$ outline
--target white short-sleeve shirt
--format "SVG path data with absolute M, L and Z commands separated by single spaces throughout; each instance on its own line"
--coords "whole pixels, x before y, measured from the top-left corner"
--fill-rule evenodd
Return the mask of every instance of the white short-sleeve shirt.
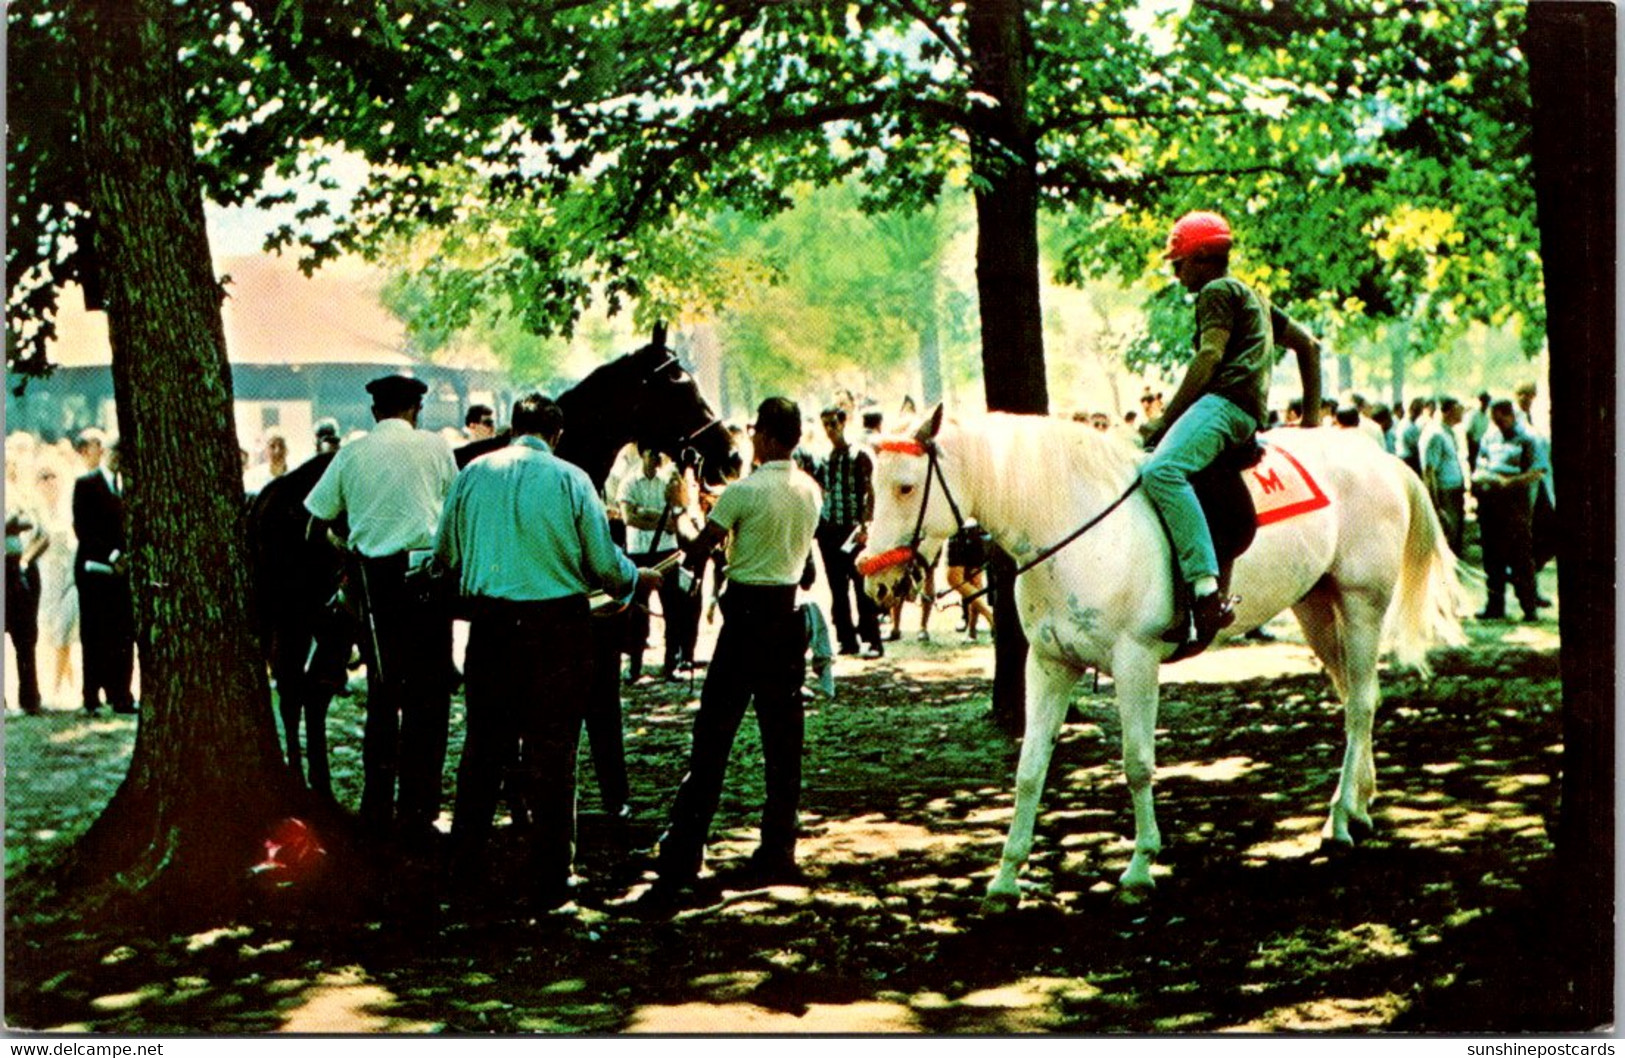
M 813 542 L 822 503 L 822 491 L 817 482 L 788 459 L 765 463 L 745 478 L 727 488 L 712 509 L 709 520 L 729 532 L 727 579 L 749 585 L 793 585 L 799 582 Z
M 350 547 L 366 557 L 375 557 L 432 547 L 443 505 L 457 470 L 449 444 L 439 434 L 418 430 L 404 419 L 392 418 L 379 421 L 369 434 L 341 448 L 305 501 L 306 509 L 319 518 L 332 521 L 342 515 L 348 516 Z

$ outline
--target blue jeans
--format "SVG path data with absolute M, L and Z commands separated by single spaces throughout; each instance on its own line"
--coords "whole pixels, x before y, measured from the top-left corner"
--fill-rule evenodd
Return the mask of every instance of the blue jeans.
M 1224 397 L 1210 394 L 1201 397 L 1185 411 L 1166 433 L 1141 471 L 1142 487 L 1164 519 L 1174 539 L 1180 572 L 1188 584 L 1203 576 L 1218 577 L 1219 569 L 1211 534 L 1189 477 L 1208 466 L 1226 449 L 1247 439 L 1258 427 L 1253 418 Z

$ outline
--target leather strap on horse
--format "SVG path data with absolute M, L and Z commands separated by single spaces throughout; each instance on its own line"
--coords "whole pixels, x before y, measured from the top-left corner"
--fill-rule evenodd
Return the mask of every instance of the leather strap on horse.
M 1090 520 L 1056 543 L 1044 549 L 1036 557 L 1017 567 L 1012 576 L 1019 576 L 1045 561 L 1101 522 L 1130 497 L 1141 485 L 1142 479 L 1137 475 L 1127 489 L 1110 504 Z M 989 593 L 993 589 L 991 585 L 963 598 L 964 603 L 970 603 Z M 940 599 L 956 590 L 951 588 L 936 596 Z
M 902 561 L 926 565 L 918 546 L 923 537 L 923 525 L 930 497 L 933 478 L 942 478 L 942 489 L 958 528 L 964 530 L 966 523 L 940 468 L 936 443 L 910 440 L 884 440 L 877 446 L 880 451 L 891 451 L 928 458 L 928 468 L 924 490 L 911 543 L 905 548 L 893 548 L 863 563 L 858 572 L 864 577 Z M 1096 526 L 1129 498 L 1141 485 L 1142 479 L 1137 475 L 1124 492 L 1087 522 L 1016 569 L 1013 576 L 1019 576 L 1045 561 Z M 974 602 L 992 590 L 990 586 L 962 598 L 964 603 Z M 957 589 L 948 588 L 934 596 L 939 600 L 955 593 Z

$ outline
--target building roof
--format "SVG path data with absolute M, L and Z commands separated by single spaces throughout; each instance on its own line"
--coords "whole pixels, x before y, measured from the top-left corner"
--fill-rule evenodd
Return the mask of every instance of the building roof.
M 405 366 L 419 362 L 406 352 L 405 326 L 380 305 L 383 276 L 365 263 L 343 260 L 330 262 L 307 279 L 292 258 L 256 255 L 217 260 L 217 273 L 229 279 L 222 312 L 230 361 L 243 364 L 294 364 L 339 363 Z M 95 366 L 111 363 L 106 314 L 86 311 L 80 289 L 70 286 L 62 292 L 57 335 L 49 353 L 53 362 L 65 367 Z

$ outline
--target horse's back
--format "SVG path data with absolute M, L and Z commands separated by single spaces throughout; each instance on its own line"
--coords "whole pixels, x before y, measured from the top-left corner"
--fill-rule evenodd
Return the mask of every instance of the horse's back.
M 1253 545 L 1236 563 L 1232 591 L 1239 596 L 1237 630 L 1254 627 L 1297 603 L 1326 576 L 1344 584 L 1392 590 L 1410 514 L 1404 483 L 1396 473 L 1406 468 L 1367 438 L 1354 432 L 1328 429 L 1281 429 L 1265 435 L 1267 443 L 1285 452 L 1314 485 L 1307 493 L 1324 495 L 1325 503 L 1305 502 L 1298 511 L 1263 519 Z

